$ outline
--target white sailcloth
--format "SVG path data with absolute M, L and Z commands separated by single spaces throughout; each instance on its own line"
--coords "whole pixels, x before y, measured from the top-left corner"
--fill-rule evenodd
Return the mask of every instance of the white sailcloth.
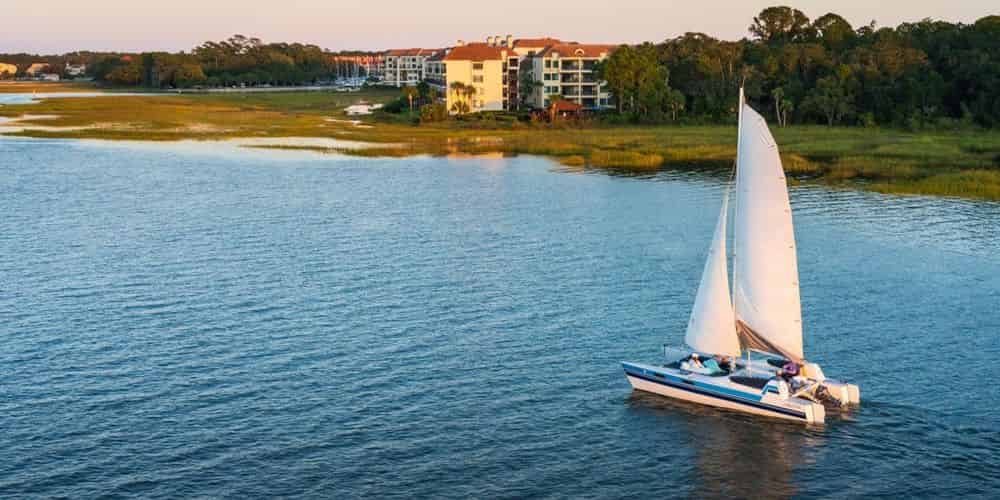
M 741 339 L 745 346 L 766 350 L 797 360 L 803 359 L 801 311 L 796 252 L 791 210 L 785 177 L 776 144 L 763 117 L 741 101 L 739 150 L 737 161 L 737 204 L 734 217 L 734 280 L 733 301 Z
M 725 355 L 736 357 L 740 356 L 740 346 L 736 331 L 734 314 L 730 296 L 726 247 L 726 227 L 728 207 L 728 189 L 727 189 L 713 239 L 706 262 L 685 337 L 686 344 L 700 352 Z

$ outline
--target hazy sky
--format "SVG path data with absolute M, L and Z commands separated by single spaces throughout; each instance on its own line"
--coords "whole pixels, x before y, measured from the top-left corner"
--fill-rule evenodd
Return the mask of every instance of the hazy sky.
M 270 41 L 302 41 L 333 49 L 381 49 L 395 47 L 436 47 L 454 44 L 455 39 L 480 40 L 491 34 L 523 36 L 547 35 L 587 42 L 621 42 L 658 41 L 694 30 L 727 39 L 742 38 L 753 16 L 766 6 L 780 4 L 780 0 L 763 1 L 745 0 L 498 0 L 475 1 L 461 0 L 107 0 L 0 0 L 0 52 L 59 53 L 76 49 L 136 51 L 151 50 L 187 50 L 204 41 L 223 39 L 236 32 Z M 813 19 L 833 9 L 857 27 L 873 19 L 883 26 L 927 17 L 957 22 L 971 22 L 988 14 L 1000 14 L 1000 4 L 995 0 L 962 0 L 927 2 L 899 0 L 844 0 L 836 2 L 786 1 Z

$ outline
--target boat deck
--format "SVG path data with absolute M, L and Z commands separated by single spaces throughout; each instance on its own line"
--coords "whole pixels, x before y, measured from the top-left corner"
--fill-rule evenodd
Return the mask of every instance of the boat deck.
M 667 396 L 721 407 L 782 418 L 821 424 L 823 420 L 822 406 L 800 398 L 780 398 L 764 388 L 769 378 L 761 377 L 768 372 L 760 369 L 747 370 L 738 366 L 733 375 L 705 375 L 675 368 L 668 365 L 652 365 L 639 363 L 623 362 L 623 367 L 630 382 L 634 388 Z M 764 383 L 758 388 L 759 380 Z

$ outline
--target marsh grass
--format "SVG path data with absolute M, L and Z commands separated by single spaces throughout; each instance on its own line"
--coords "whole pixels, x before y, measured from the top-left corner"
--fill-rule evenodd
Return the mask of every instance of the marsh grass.
M 384 102 L 399 96 L 394 90 L 371 90 L 359 93 L 305 92 L 108 97 L 48 99 L 36 104 L 0 106 L 0 116 L 17 117 L 25 114 L 57 116 L 24 123 L 48 127 L 83 127 L 76 129 L 29 129 L 14 134 L 23 136 L 167 141 L 185 139 L 205 140 L 246 137 L 322 137 L 373 143 L 369 148 L 333 148 L 333 152 L 366 157 L 442 156 L 464 154 L 540 155 L 550 157 L 566 166 L 645 172 L 662 168 L 731 168 L 736 154 L 736 131 L 734 126 L 617 126 L 599 125 L 550 127 L 497 118 L 453 121 L 421 125 L 381 121 L 377 116 L 362 118 L 365 129 L 348 122 L 342 108 L 363 99 L 372 102 Z M 934 132 L 913 133 L 873 128 L 832 128 L 817 126 L 796 126 L 773 129 L 790 182 L 818 182 L 899 194 L 931 194 L 1000 200 L 1000 131 Z
M 60 82 L 11 81 L 0 81 L 0 94 L 9 93 L 33 93 L 31 92 L 46 93 L 79 92 L 91 92 L 98 90 L 93 82 L 74 82 L 70 81 Z

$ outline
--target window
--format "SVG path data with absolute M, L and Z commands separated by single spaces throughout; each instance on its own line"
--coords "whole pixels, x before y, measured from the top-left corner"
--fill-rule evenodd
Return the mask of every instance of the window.
M 476 83 L 483 83 L 483 75 L 474 75 L 473 78 L 473 82 Z
M 552 61 L 547 59 L 544 62 L 544 67 L 547 68 L 551 68 L 552 66 Z
M 473 63 L 473 70 L 475 71 L 479 71 L 483 70 L 483 63 Z

